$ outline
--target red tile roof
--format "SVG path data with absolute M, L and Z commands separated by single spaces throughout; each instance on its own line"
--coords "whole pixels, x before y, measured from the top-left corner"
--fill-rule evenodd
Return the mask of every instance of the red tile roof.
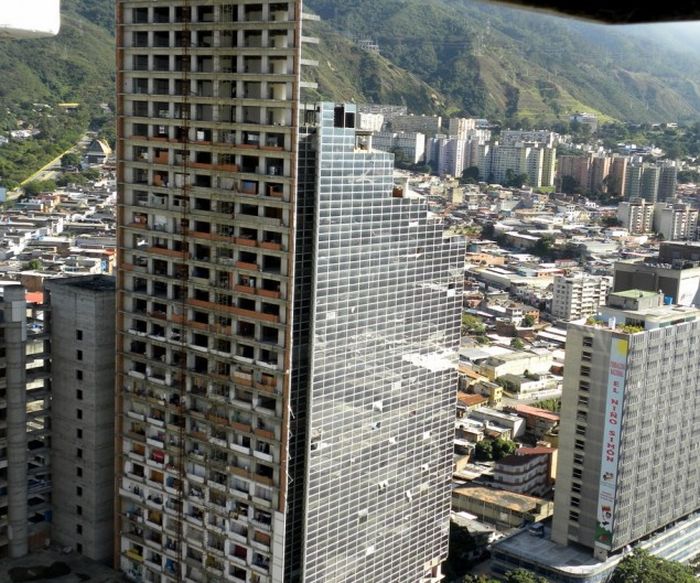
M 472 394 L 468 394 L 460 392 L 458 395 L 458 400 L 461 405 L 468 407 L 479 405 L 488 402 L 488 398 L 481 395 Z
M 517 405 L 513 408 L 516 413 L 524 415 L 538 417 L 550 421 L 558 422 L 560 418 L 559 414 L 543 409 L 538 408 L 525 405 Z

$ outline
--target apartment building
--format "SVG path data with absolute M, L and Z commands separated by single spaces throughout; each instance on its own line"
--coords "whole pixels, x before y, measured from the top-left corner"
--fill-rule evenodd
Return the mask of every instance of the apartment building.
M 654 212 L 654 205 L 641 198 L 636 198 L 629 201 L 621 202 L 618 206 L 616 216 L 632 235 L 640 235 L 652 233 Z
M 449 118 L 449 124 L 448 135 L 464 141 L 470 138 L 476 130 L 476 118 Z
M 541 447 L 539 448 L 521 448 L 514 454 L 509 455 L 496 462 L 494 468 L 494 485 L 501 489 L 520 494 L 535 496 L 546 496 L 551 490 L 552 483 L 550 479 L 551 467 L 557 450 Z
M 551 308 L 552 314 L 556 318 L 567 321 L 584 318 L 597 313 L 600 307 L 605 304 L 609 292 L 612 286 L 611 278 L 604 276 L 597 276 L 581 273 L 570 276 L 555 276 Z
M 467 142 L 461 139 L 452 137 L 437 137 L 430 140 L 430 151 L 434 152 L 432 161 L 436 172 L 442 176 L 447 175 L 455 177 L 461 177 L 466 164 L 465 159 L 467 147 Z
M 0 519 L 0 557 L 21 557 L 31 549 L 43 546 L 50 540 L 51 500 L 51 475 L 49 449 L 50 438 L 49 407 L 50 409 L 48 336 L 44 323 L 44 308 L 41 294 L 28 296 L 24 287 L 16 283 L 7 282 L 0 285 L 0 392 Z
M 654 205 L 653 220 L 653 227 L 654 231 L 668 241 L 681 240 L 693 240 L 697 238 L 698 221 L 699 211 L 687 204 L 670 201 L 672 202 L 658 202 Z
M 392 155 L 371 149 L 371 137 L 356 130 L 356 106 L 300 107 L 301 2 L 162 1 L 147 3 L 125 0 L 118 3 L 120 74 L 118 175 L 120 184 L 117 348 L 118 532 L 115 538 L 119 566 L 131 579 L 146 581 L 228 580 L 240 583 L 315 582 L 349 579 L 381 582 L 441 580 L 440 565 L 447 552 L 452 442 L 463 250 L 444 246 L 441 225 L 429 219 L 424 202 L 404 197 L 392 184 Z M 417 465 L 404 472 L 409 449 Z
M 98 275 L 51 280 L 46 283 L 46 302 L 50 309 L 51 377 L 52 406 L 51 410 L 52 510 L 51 537 L 52 541 L 97 561 L 111 561 L 113 552 L 114 490 L 114 412 L 115 280 L 111 277 Z M 154 390 L 149 396 L 156 401 L 159 396 Z
M 426 148 L 426 137 L 424 133 L 406 132 L 380 132 L 373 133 L 373 144 L 375 148 L 387 152 L 393 152 L 401 156 L 406 163 L 415 164 L 425 160 Z
M 696 394 L 700 377 L 697 372 L 697 351 L 700 344 L 700 310 L 663 304 L 663 294 L 631 290 L 610 295 L 609 303 L 595 324 L 570 324 L 568 330 L 559 445 L 560 449 L 552 537 L 553 542 L 566 545 L 573 543 L 589 548 L 599 560 L 697 511 L 700 507 L 700 493 L 697 487 L 700 445 L 686 438 L 700 430 Z
M 442 132 L 442 116 L 410 115 L 401 115 L 392 117 L 390 121 L 391 125 L 391 130 L 395 132 L 420 133 L 431 137 Z
M 675 198 L 676 194 L 678 169 L 676 161 L 670 161 L 666 160 L 661 164 L 659 176 L 658 197 L 656 198 L 660 201 L 664 201 Z
M 578 155 L 564 155 L 559 157 L 557 161 L 558 165 L 557 173 L 560 181 L 567 176 L 573 178 L 581 192 L 586 192 L 590 189 L 591 179 L 590 174 L 593 156 L 590 153 L 582 156 Z

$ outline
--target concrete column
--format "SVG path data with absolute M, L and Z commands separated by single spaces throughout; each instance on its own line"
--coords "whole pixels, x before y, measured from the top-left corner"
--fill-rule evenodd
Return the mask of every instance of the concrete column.
M 4 319 L 7 368 L 6 372 L 7 388 L 6 393 L 7 409 L 8 507 L 8 521 L 9 553 L 12 558 L 25 556 L 28 551 L 28 490 L 27 473 L 28 455 L 26 407 L 26 310 L 25 289 L 21 286 L 9 286 L 4 288 Z

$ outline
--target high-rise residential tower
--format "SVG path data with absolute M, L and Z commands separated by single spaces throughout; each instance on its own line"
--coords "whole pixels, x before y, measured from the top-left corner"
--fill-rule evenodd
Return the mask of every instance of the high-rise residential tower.
M 697 308 L 663 305 L 663 293 L 630 290 L 611 294 L 608 305 L 594 324 L 570 324 L 568 328 L 555 508 L 551 539 L 560 544 L 575 543 L 589 548 L 600 559 L 690 515 L 700 509 L 700 491 L 697 478 L 700 455 L 700 444 L 685 437 L 700 431 L 698 391 L 697 352 L 700 341 L 700 312 Z
M 118 519 L 117 551 L 121 568 L 133 579 L 147 581 L 232 581 L 240 583 L 437 580 L 446 551 L 453 406 L 451 361 L 457 345 L 459 301 L 458 250 L 443 246 L 440 226 L 427 218 L 426 206 L 393 190 L 390 155 L 372 151 L 369 136 L 355 135 L 355 108 L 324 105 L 317 111 L 300 107 L 301 2 L 211 0 L 153 1 L 118 1 L 119 109 L 118 179 L 120 184 L 117 349 Z
M 52 507 L 51 538 L 54 543 L 74 548 L 78 553 L 95 560 L 109 561 L 113 555 L 114 463 L 114 362 L 115 281 L 113 277 L 97 275 L 49 280 L 45 285 L 46 304 L 50 307 L 51 371 L 51 415 Z

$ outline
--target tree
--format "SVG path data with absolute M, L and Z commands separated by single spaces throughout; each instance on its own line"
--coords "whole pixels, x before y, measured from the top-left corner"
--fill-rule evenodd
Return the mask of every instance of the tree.
M 476 166 L 470 166 L 464 170 L 460 179 L 460 184 L 469 184 L 477 182 L 479 179 L 479 168 Z
M 68 152 L 62 156 L 61 161 L 61 167 L 63 168 L 78 167 L 81 162 L 80 156 L 76 153 L 72 152 Z
M 536 575 L 524 569 L 516 569 L 518 570 L 511 571 L 506 574 L 504 581 L 506 583 L 547 583 L 547 579 Z
M 524 348 L 524 344 L 522 340 L 519 338 L 513 338 L 510 343 L 511 347 L 517 350 L 521 350 Z
M 493 459 L 493 455 L 492 440 L 483 440 L 476 443 L 474 451 L 474 456 L 477 461 L 489 461 Z
M 517 450 L 518 447 L 516 443 L 508 439 L 503 438 L 499 438 L 494 440 L 491 445 L 492 457 L 494 461 L 498 461 L 504 457 L 513 453 Z
M 554 239 L 550 236 L 544 236 L 539 239 L 532 248 L 531 250 L 533 254 L 541 258 L 548 258 L 552 256 L 553 252 L 552 248 L 554 243 Z
M 481 234 L 481 238 L 485 240 L 493 239 L 495 232 L 495 226 L 493 222 L 489 222 L 484 224 L 482 228 Z
M 469 314 L 462 314 L 462 330 L 463 334 L 472 333 L 478 335 L 483 335 L 486 329 L 484 324 L 482 320 L 476 317 Z
M 610 583 L 698 583 L 691 568 L 676 562 L 670 561 L 653 556 L 643 549 L 637 548 L 620 562 L 613 573 Z
M 33 259 L 28 262 L 28 269 L 35 271 L 40 270 L 42 269 L 43 265 L 42 261 L 38 259 Z
M 622 221 L 620 221 L 617 217 L 611 216 L 605 216 L 607 217 L 603 217 L 601 221 L 603 226 L 610 228 L 611 227 L 617 227 L 622 226 Z
M 534 326 L 535 322 L 535 318 L 530 314 L 527 314 L 523 317 L 522 322 L 522 326 L 528 328 Z
M 23 187 L 25 194 L 30 195 L 34 195 L 38 194 L 42 192 L 53 192 L 56 188 L 56 182 L 53 180 L 45 180 L 43 181 L 32 181 L 24 185 Z

